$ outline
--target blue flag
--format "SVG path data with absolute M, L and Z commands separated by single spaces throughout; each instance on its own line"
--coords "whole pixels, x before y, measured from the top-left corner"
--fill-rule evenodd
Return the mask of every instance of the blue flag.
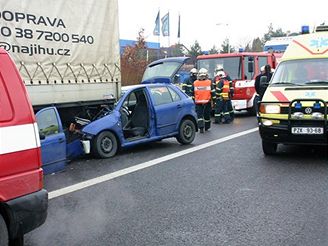
M 160 12 L 159 10 L 155 21 L 155 26 L 153 31 L 153 35 L 156 36 L 160 36 Z
M 170 36 L 169 21 L 169 11 L 166 15 L 161 18 L 162 26 L 162 35 L 165 36 Z

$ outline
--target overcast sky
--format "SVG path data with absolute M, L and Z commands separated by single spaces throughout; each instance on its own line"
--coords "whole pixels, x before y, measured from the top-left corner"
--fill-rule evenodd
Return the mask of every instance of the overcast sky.
M 297 1 L 280 0 L 270 1 L 251 0 L 247 1 L 239 0 L 229 0 L 225 1 L 213 0 L 140 0 L 136 1 L 132 0 L 118 0 L 119 4 L 120 26 L 120 39 L 136 39 L 139 30 L 144 27 L 145 33 L 146 41 L 158 42 L 158 37 L 152 35 L 158 10 L 160 9 L 161 17 L 170 11 L 170 38 L 160 36 L 161 46 L 167 46 L 168 43 L 173 44 L 178 41 L 177 37 L 178 15 L 181 14 L 181 35 L 180 42 L 184 44 L 188 47 L 193 44 L 196 39 L 200 44 L 203 50 L 207 50 L 216 45 L 216 47 L 221 47 L 222 41 L 228 37 L 232 45 L 236 47 L 244 46 L 254 38 L 263 36 L 268 30 L 269 23 L 273 24 L 274 29 L 280 28 L 284 31 L 299 32 L 302 25 L 309 25 L 311 30 L 315 26 L 320 24 L 325 21 L 328 25 L 328 0 Z

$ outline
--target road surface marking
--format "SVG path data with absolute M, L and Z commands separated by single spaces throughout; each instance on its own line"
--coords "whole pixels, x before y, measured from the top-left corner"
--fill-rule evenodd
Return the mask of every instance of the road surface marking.
M 225 137 L 206 143 L 193 147 L 171 154 L 142 163 L 111 173 L 101 176 L 88 180 L 69 186 L 53 191 L 48 194 L 49 199 L 51 199 L 71 193 L 80 190 L 111 180 L 115 178 L 141 170 L 150 167 L 154 166 L 163 162 L 167 161 L 204 149 L 227 141 L 249 134 L 254 132 L 258 130 L 257 127 L 245 131 L 233 134 L 229 136 Z

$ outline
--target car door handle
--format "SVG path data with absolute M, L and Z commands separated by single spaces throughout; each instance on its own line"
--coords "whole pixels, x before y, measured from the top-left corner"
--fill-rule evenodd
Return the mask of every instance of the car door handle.
M 179 103 L 177 106 L 178 109 L 182 108 L 182 107 Z
M 63 143 L 64 142 L 64 138 L 59 138 L 58 141 L 59 143 Z

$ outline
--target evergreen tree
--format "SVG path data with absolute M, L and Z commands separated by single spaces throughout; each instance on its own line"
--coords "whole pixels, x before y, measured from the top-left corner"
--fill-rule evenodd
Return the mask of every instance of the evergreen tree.
M 251 51 L 255 52 L 259 52 L 263 51 L 263 48 L 264 44 L 258 36 L 257 38 L 253 39 L 252 44 Z
M 269 40 L 273 37 L 283 37 L 287 36 L 287 33 L 285 32 L 283 32 L 282 28 L 280 28 L 276 29 L 275 31 L 271 22 L 268 28 L 268 32 L 264 34 L 263 39 L 262 37 L 262 42 L 263 44 Z
M 223 45 L 222 43 L 220 53 L 231 53 L 235 52 L 235 51 L 234 47 L 231 46 L 230 41 L 227 37 L 223 42 Z
M 175 57 L 179 56 L 183 56 L 185 55 L 184 50 L 183 44 L 182 46 L 180 43 L 178 43 L 176 44 L 171 46 L 171 56 Z
M 203 53 L 201 48 L 197 40 L 196 40 L 194 44 L 190 47 L 190 49 L 188 53 L 189 56 L 193 57 L 197 57 L 198 55 L 202 55 Z
M 213 46 L 209 51 L 208 53 L 211 54 L 218 54 L 219 52 L 219 51 L 214 44 Z

